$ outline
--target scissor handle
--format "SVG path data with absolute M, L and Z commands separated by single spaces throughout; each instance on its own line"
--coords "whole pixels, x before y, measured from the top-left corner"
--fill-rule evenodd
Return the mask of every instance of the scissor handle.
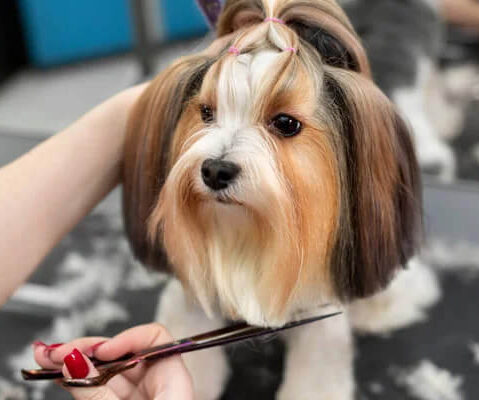
M 42 380 L 46 380 L 63 379 L 64 377 L 61 369 L 56 370 L 40 369 L 22 369 L 21 372 L 23 379 L 29 381 Z M 108 368 L 112 364 L 131 359 L 134 355 L 134 353 L 128 353 L 114 360 L 105 361 L 94 358 L 90 358 L 90 360 L 97 369 Z
M 62 385 L 68 387 L 87 387 L 100 386 L 104 385 L 111 379 L 117 375 L 121 373 L 134 367 L 143 360 L 139 359 L 133 359 L 135 360 L 124 361 L 110 367 L 101 369 L 99 375 L 95 377 L 82 379 L 74 379 L 66 378 L 62 379 Z

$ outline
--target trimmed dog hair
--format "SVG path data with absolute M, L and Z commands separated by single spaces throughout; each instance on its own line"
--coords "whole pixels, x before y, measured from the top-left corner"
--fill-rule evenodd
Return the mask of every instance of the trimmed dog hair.
M 260 325 L 282 325 L 299 310 L 327 302 L 345 302 L 371 295 L 387 285 L 399 267 L 405 265 L 420 245 L 422 221 L 419 169 L 408 128 L 390 101 L 372 81 L 369 62 L 362 44 L 342 9 L 333 0 L 228 0 L 217 24 L 218 38 L 205 52 L 180 59 L 153 81 L 136 104 L 129 120 L 123 169 L 125 226 L 135 255 L 144 263 L 154 268 L 171 270 L 209 314 L 219 308 L 224 316 Z M 213 190 L 205 184 L 202 170 L 205 160 L 227 161 L 241 172 L 222 190 Z M 284 115 L 298 123 L 301 131 L 290 136 L 278 129 L 277 117 Z M 273 17 L 284 23 L 265 20 Z

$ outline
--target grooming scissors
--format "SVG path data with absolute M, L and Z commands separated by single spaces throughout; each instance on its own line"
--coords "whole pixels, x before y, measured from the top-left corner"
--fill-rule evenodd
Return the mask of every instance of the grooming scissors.
M 98 376 L 92 378 L 80 379 L 74 379 L 64 378 L 61 370 L 49 370 L 45 369 L 29 370 L 23 369 L 21 372 L 24 380 L 42 380 L 61 379 L 64 386 L 83 387 L 100 386 L 105 384 L 113 377 L 146 361 L 151 361 L 168 357 L 174 355 L 219 346 L 278 332 L 325 319 L 341 314 L 341 311 L 320 316 L 295 321 L 278 328 L 265 328 L 253 326 L 243 323 L 178 340 L 134 353 L 129 353 L 118 359 L 111 361 L 103 361 L 96 359 L 91 359 L 93 363 L 99 372 Z

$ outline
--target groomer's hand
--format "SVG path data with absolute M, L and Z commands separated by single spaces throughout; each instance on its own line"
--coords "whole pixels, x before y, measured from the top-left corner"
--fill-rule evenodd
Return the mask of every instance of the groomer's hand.
M 66 344 L 46 345 L 38 342 L 34 344 L 34 354 L 36 362 L 43 368 L 54 369 L 62 368 L 65 377 L 81 378 L 97 376 L 98 372 L 90 361 L 87 356 L 106 361 L 116 359 L 129 352 L 135 352 L 172 341 L 172 338 L 165 328 L 158 324 L 149 324 L 132 328 L 123 332 L 111 339 L 98 337 L 81 338 Z M 149 364 L 141 364 L 111 379 L 106 386 L 87 388 L 67 388 L 75 399 L 86 400 L 148 399 L 161 400 L 193 400 L 193 388 L 191 378 L 180 356 L 175 356 Z
M 442 13 L 448 22 L 464 27 L 473 29 L 479 32 L 479 0 L 442 0 Z

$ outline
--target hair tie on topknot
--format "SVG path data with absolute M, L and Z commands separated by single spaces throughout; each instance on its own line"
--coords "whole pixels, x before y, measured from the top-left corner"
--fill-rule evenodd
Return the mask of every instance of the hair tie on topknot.
M 235 46 L 231 46 L 228 51 L 228 53 L 236 55 L 239 55 L 240 54 L 240 50 L 236 47 Z
M 284 25 L 286 23 L 283 20 L 275 17 L 268 17 L 266 18 L 265 18 L 264 22 L 274 22 L 279 23 Z

